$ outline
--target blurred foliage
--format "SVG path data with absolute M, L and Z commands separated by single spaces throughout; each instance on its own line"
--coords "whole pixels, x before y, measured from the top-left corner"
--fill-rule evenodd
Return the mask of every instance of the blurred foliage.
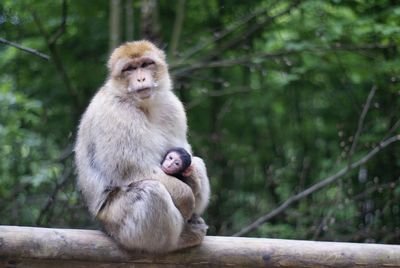
M 207 163 L 212 186 L 212 200 L 205 217 L 210 227 L 210 234 L 225 235 L 233 234 L 296 194 L 363 156 L 385 138 L 399 133 L 396 124 L 400 118 L 400 58 L 398 54 L 400 38 L 400 4 L 392 0 L 368 1 L 315 0 L 293 1 L 188 1 L 185 5 L 183 22 L 177 52 L 168 55 L 176 91 L 187 107 L 190 130 L 189 137 L 196 154 L 204 158 Z M 53 44 L 65 72 L 60 71 L 52 50 L 34 18 L 35 13 L 45 33 L 50 36 L 57 32 L 62 18 L 62 1 L 3 0 L 0 6 L 0 37 L 49 55 L 53 59 L 48 61 L 10 46 L 0 44 L 0 207 L 0 224 L 64 227 L 97 227 L 88 214 L 75 187 L 71 150 L 79 118 L 92 96 L 107 76 L 105 64 L 109 51 L 109 1 L 69 1 L 65 30 Z M 393 144 L 357 170 L 348 173 L 338 181 L 302 200 L 247 235 L 251 236 L 304 239 L 400 243 L 400 153 L 398 144 Z M 162 45 L 167 50 L 173 34 L 177 7 L 169 1 L 159 1 L 157 9 Z M 370 90 L 375 85 L 378 89 L 370 106 L 355 153 L 349 157 L 359 118 Z M 140 1 L 133 1 L 135 38 L 140 39 Z

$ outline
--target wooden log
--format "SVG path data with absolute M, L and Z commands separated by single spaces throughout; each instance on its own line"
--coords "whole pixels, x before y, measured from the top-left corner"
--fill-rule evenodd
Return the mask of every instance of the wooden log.
M 223 237 L 207 236 L 201 246 L 163 255 L 156 256 L 135 252 L 129 252 L 120 248 L 108 237 L 99 231 L 91 230 L 61 229 L 9 226 L 0 226 L 0 267 L 14 268 L 27 267 L 79 267 L 83 268 L 92 267 L 228 267 L 400 267 L 400 245 L 390 245 L 306 241 L 257 238 Z

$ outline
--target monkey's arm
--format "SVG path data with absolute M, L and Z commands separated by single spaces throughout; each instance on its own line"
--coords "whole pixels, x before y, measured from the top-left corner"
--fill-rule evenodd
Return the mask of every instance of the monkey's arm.
M 102 165 L 98 165 L 96 161 L 96 154 L 97 152 L 96 145 L 92 136 L 92 133 L 90 120 L 90 116 L 86 113 L 84 117 L 82 118 L 78 133 L 78 138 L 74 148 L 75 154 L 75 160 L 78 176 L 77 185 L 87 203 L 89 210 L 93 215 L 97 215 L 97 214 L 107 197 L 107 189 L 111 185 L 111 181 L 106 177 L 100 169 Z
M 185 178 L 184 182 L 188 184 L 191 188 L 194 194 L 195 200 L 195 206 L 193 212 L 198 215 L 200 215 L 203 213 L 209 202 L 210 194 L 210 187 L 205 164 L 201 158 L 197 157 L 192 157 L 192 174 L 186 178 Z

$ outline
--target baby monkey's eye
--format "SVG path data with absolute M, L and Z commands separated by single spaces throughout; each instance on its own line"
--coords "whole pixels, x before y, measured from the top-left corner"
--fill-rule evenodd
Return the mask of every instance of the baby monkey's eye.
M 169 156 L 169 159 L 172 160 L 174 158 L 171 156 Z
M 176 166 L 179 166 L 179 163 L 175 163 Z

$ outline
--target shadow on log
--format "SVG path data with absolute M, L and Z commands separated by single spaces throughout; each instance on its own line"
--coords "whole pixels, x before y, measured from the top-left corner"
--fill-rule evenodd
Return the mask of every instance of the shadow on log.
M 9 226 L 0 226 L 0 267 L 14 268 L 23 267 L 78 267 L 82 268 L 91 267 L 212 267 L 400 267 L 400 245 L 387 245 L 307 241 L 253 238 L 223 237 L 206 237 L 202 245 L 197 247 L 159 256 L 152 256 L 141 253 L 128 252 L 120 248 L 108 237 L 99 231 L 91 230 L 61 229 Z

